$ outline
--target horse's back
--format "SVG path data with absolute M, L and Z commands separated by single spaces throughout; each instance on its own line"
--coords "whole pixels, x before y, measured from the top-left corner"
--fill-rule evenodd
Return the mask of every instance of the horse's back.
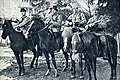
M 33 23 L 32 21 L 30 30 L 34 32 L 36 32 L 44 28 L 45 27 L 45 23 L 41 20 L 36 18 L 37 19 L 33 19 Z

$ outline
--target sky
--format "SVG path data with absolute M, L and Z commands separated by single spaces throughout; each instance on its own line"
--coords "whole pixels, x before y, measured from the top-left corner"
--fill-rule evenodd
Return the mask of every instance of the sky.
M 0 0 L 0 18 L 1 16 L 4 17 L 2 16 L 8 17 L 12 17 L 19 18 L 21 15 L 19 11 L 20 11 L 19 5 L 20 7 L 21 3 L 20 1 L 22 0 Z M 88 8 L 85 2 L 85 0 L 77 0 L 75 1 L 79 3 L 76 3 L 82 6 L 82 9 L 87 9 L 88 11 Z M 53 0 L 55 1 L 57 0 Z M 26 3 L 25 5 L 27 5 Z

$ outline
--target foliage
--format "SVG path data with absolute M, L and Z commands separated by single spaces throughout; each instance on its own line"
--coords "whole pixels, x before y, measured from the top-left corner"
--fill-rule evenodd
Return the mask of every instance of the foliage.
M 107 30 L 104 30 L 108 33 L 110 33 L 114 35 L 120 32 L 120 0 L 81 0 L 81 1 L 79 0 L 72 0 L 74 1 L 68 0 L 58 0 L 57 5 L 60 7 L 65 7 L 66 3 L 65 5 L 66 1 L 68 1 L 67 4 L 72 5 L 70 6 L 74 7 L 71 3 L 71 2 L 73 3 L 77 3 L 77 4 L 82 2 L 82 1 L 86 4 L 88 8 L 88 11 L 87 9 L 83 9 L 84 7 L 84 5 L 81 6 L 81 8 L 84 13 L 86 17 L 88 22 L 87 21 L 87 25 L 89 24 L 94 26 L 95 23 L 100 23 L 98 24 Z M 50 6 L 55 4 L 53 3 L 54 4 L 49 4 L 53 1 L 55 0 L 48 1 L 44 0 L 46 1 L 40 3 L 38 2 L 37 1 L 36 6 L 34 3 L 34 7 L 38 13 L 45 13 L 45 11 L 47 11 L 49 7 L 52 7 Z M 66 10 L 64 10 L 60 13 L 64 14 L 64 16 L 67 16 L 68 12 L 71 13 L 71 12 L 69 9 L 66 14 Z
M 88 21 L 88 24 L 92 24 L 94 27 L 94 23 L 98 23 L 104 28 L 107 33 L 112 33 L 110 34 L 115 35 L 120 32 L 120 1 L 118 0 L 84 0 L 87 1 L 87 4 L 89 8 L 89 17 L 90 17 Z

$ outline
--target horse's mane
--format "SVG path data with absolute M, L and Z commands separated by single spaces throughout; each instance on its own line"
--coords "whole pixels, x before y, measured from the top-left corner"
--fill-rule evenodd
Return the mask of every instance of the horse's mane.
M 44 24 L 46 23 L 42 22 L 44 21 L 39 18 L 33 18 L 33 19 L 35 22 Z
M 6 24 L 12 29 L 14 30 L 13 26 L 11 22 L 13 22 L 11 20 L 7 20 L 5 19 Z M 22 32 L 14 31 L 22 35 L 22 36 L 25 40 L 25 37 L 23 33 Z

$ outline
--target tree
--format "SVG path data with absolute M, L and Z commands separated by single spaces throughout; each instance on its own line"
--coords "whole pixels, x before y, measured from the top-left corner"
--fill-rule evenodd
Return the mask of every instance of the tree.
M 104 30 L 108 33 L 112 33 L 110 34 L 115 35 L 120 32 L 120 0 L 83 0 L 86 4 L 88 7 L 88 11 L 89 15 L 88 24 L 93 24 L 94 26 L 94 23 L 98 23 L 107 30 Z

